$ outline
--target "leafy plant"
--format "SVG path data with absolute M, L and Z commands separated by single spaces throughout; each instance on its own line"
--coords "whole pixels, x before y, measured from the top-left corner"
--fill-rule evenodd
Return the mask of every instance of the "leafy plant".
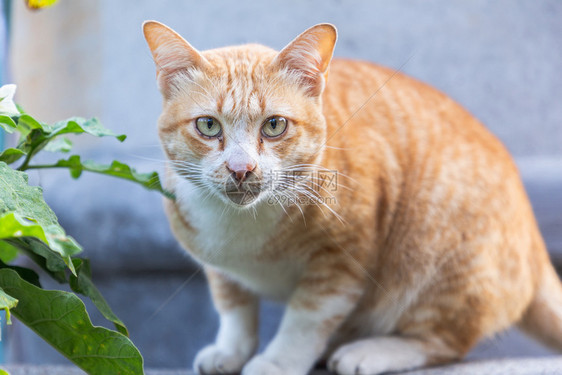
M 14 85 L 7 85 L 0 88 L 0 127 L 8 133 L 19 133 L 19 140 L 16 147 L 4 149 L 0 152 L 0 309 L 5 309 L 9 325 L 11 314 L 34 331 L 57 350 L 89 374 L 143 374 L 143 358 L 129 338 L 126 326 L 113 312 L 92 280 L 89 260 L 76 257 L 82 250 L 79 244 L 65 232 L 58 222 L 55 214 L 43 199 L 42 188 L 28 185 L 27 169 L 67 168 L 73 178 L 78 178 L 84 170 L 129 180 L 151 190 L 155 190 L 170 198 L 174 197 L 163 189 L 157 173 L 139 173 L 126 164 L 116 161 L 108 165 L 99 164 L 92 161 L 83 161 L 79 155 L 72 155 L 53 164 L 43 165 L 33 164 L 33 157 L 43 150 L 69 153 L 72 149 L 72 143 L 64 134 L 86 134 L 98 137 L 113 137 L 122 142 L 127 137 L 115 134 L 101 125 L 97 119 L 73 118 L 50 125 L 37 120 L 13 104 Z M 68 283 L 73 292 L 42 289 L 38 274 L 30 269 L 13 265 L 13 261 L 19 255 L 27 256 L 41 268 L 45 273 L 61 283 Z M 114 324 L 116 330 L 93 326 L 82 301 L 75 293 L 88 297 L 107 320 Z M 12 164 L 19 164 L 15 169 Z

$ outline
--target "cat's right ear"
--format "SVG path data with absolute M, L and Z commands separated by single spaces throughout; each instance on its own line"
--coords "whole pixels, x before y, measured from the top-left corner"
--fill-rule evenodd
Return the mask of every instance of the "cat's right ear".
M 193 47 L 175 31 L 163 24 L 156 21 L 145 21 L 143 24 L 143 33 L 150 49 L 156 66 L 158 86 L 162 94 L 165 98 L 169 97 L 171 93 L 179 73 L 187 73 L 192 69 L 202 68 L 207 63 L 205 58 Z
M 337 38 L 337 31 L 334 25 L 328 24 L 318 24 L 306 30 L 296 38 L 279 53 L 274 61 L 276 65 L 298 74 L 303 82 L 307 87 L 308 93 L 313 96 L 320 96 L 325 86 L 328 74 L 328 70 Z

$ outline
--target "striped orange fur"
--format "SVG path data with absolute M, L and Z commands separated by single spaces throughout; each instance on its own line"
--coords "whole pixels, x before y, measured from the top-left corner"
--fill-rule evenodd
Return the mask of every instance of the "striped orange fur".
M 331 58 L 337 35 L 333 25 L 323 24 L 310 28 L 279 52 L 260 45 L 243 45 L 199 52 L 167 26 L 148 20 L 143 29 L 157 67 L 158 84 L 165 101 L 158 128 L 163 148 L 170 161 L 167 183 L 178 199 L 164 202 L 170 224 L 179 242 L 205 268 L 221 323 L 215 343 L 201 350 L 194 363 L 200 374 L 239 373 L 246 375 L 306 374 L 317 361 L 326 360 L 330 370 L 338 374 L 376 374 L 449 362 L 462 358 L 479 340 L 517 323 L 549 345 L 562 350 L 562 287 L 549 259 L 516 167 L 504 146 L 473 117 L 444 94 L 412 78 L 371 63 Z M 259 298 L 279 299 L 288 305 L 277 334 L 264 352 L 256 355 Z

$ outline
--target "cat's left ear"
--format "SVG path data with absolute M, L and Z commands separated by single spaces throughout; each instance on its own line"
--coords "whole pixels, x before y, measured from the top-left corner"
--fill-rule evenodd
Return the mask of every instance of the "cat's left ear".
M 279 67 L 287 69 L 301 75 L 303 82 L 307 87 L 309 94 L 313 96 L 320 96 L 324 89 L 328 74 L 328 68 L 330 63 L 337 38 L 337 29 L 331 24 L 324 23 L 316 25 L 306 30 L 285 47 L 277 56 L 274 61 Z
M 174 80 L 181 72 L 188 73 L 190 69 L 202 69 L 207 63 L 206 59 L 193 47 L 183 38 L 173 30 L 165 25 L 156 21 L 144 21 L 143 28 L 144 35 L 152 54 L 156 66 L 158 83 L 160 90 L 166 98 L 173 92 Z

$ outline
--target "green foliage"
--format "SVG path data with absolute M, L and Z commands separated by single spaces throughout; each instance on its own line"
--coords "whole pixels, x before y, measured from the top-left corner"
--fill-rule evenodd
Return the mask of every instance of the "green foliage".
M 99 164 L 93 161 L 83 161 L 79 155 L 72 155 L 53 164 L 46 165 L 32 164 L 33 157 L 42 150 L 53 152 L 71 152 L 73 144 L 64 134 L 85 134 L 98 137 L 112 137 L 122 142 L 126 135 L 118 135 L 103 127 L 97 119 L 85 119 L 76 117 L 50 125 L 40 122 L 18 108 L 11 99 L 16 87 L 8 84 L 0 89 L 0 127 L 9 133 L 20 133 L 17 147 L 0 150 L 0 309 L 6 310 L 9 322 L 10 312 L 60 352 L 89 374 L 143 374 L 143 358 L 128 337 L 128 330 L 122 321 L 117 317 L 93 282 L 89 260 L 75 257 L 83 250 L 64 230 L 59 224 L 56 215 L 45 202 L 41 188 L 29 185 L 26 171 L 32 169 L 67 168 L 73 178 L 79 178 L 84 171 L 98 173 L 131 181 L 173 199 L 172 195 L 163 189 L 157 172 L 140 173 L 128 165 L 115 160 L 109 165 Z M 49 276 L 61 283 L 68 283 L 72 291 L 89 298 L 105 318 L 115 325 L 116 331 L 92 325 L 83 303 L 74 293 L 42 290 L 37 273 L 27 268 L 9 265 L 15 258 L 22 255 L 29 257 Z M 21 161 L 16 170 L 9 165 Z
M 59 168 L 67 168 L 73 178 L 79 178 L 84 170 L 85 171 L 103 174 L 135 182 L 150 190 L 155 190 L 163 194 L 169 198 L 173 199 L 173 195 L 163 189 L 157 172 L 145 173 L 140 173 L 126 164 L 115 160 L 110 165 L 100 164 L 90 160 L 82 161 L 80 155 L 74 155 L 66 159 L 61 159 L 56 164 L 44 165 L 28 166 L 28 169 Z
M 114 323 L 115 326 L 118 331 L 127 336 L 129 335 L 127 328 L 124 324 L 113 312 L 100 292 L 95 286 L 91 278 L 91 271 L 89 261 L 88 259 L 81 259 L 75 258 L 73 260 L 77 275 L 71 275 L 69 282 L 72 290 L 90 298 L 90 299 L 106 319 Z
M 5 263 L 10 262 L 17 258 L 18 254 L 18 252 L 17 248 L 4 241 L 0 241 L 0 261 L 4 262 Z
M 125 179 L 139 184 L 150 190 L 155 190 L 173 199 L 173 195 L 163 189 L 158 174 L 154 172 L 150 173 L 140 173 L 126 164 L 115 160 L 109 165 L 100 164 L 90 160 L 82 161 L 80 155 L 73 155 L 66 159 L 61 159 L 56 164 L 42 165 L 31 165 L 30 162 L 32 157 L 42 150 L 69 153 L 72 149 L 72 143 L 69 139 L 61 136 L 67 134 L 87 134 L 99 137 L 113 137 L 122 142 L 126 139 L 126 135 L 118 135 L 106 128 L 95 118 L 87 119 L 76 117 L 50 125 L 38 121 L 27 114 L 22 114 L 13 116 L 0 115 L 0 126 L 8 132 L 20 132 L 20 139 L 17 147 L 4 150 L 0 153 L 0 161 L 10 165 L 23 158 L 24 162 L 17 168 L 22 171 L 33 169 L 56 168 L 68 168 L 73 178 L 78 178 L 83 171 L 87 171 Z
M 46 145 L 44 149 L 45 151 L 56 152 L 62 152 L 66 153 L 71 151 L 73 146 L 72 142 L 67 138 L 65 137 L 57 137 Z
M 39 275 L 34 271 L 28 268 L 16 266 L 8 265 L 3 262 L 0 262 L 0 269 L 6 269 L 4 268 L 10 269 L 14 271 L 24 280 L 40 288 L 42 287 L 39 281 Z
M 27 182 L 27 174 L 13 170 L 6 164 L 0 161 L 0 224 L 0 239 L 18 239 L 24 237 L 32 237 L 44 242 L 48 246 L 45 251 L 51 251 L 55 254 L 60 255 L 61 259 L 70 269 L 74 274 L 74 268 L 70 257 L 80 252 L 81 248 L 73 239 L 65 234 L 64 229 L 59 225 L 54 213 L 45 202 L 40 187 L 30 187 Z M 30 251 L 37 253 L 38 246 L 30 247 Z
M 0 161 L 9 164 L 13 163 L 18 160 L 22 157 L 26 155 L 27 154 L 23 151 L 19 149 L 15 148 L 9 148 L 0 152 Z
M 123 375 L 127 374 L 136 375 L 143 373 L 143 360 L 138 350 L 125 335 L 102 327 L 93 327 L 82 301 L 72 293 L 60 291 L 43 290 L 23 280 L 14 270 L 6 269 L 0 269 L 0 284 L 5 292 L 18 300 L 17 306 L 12 306 L 12 312 L 16 317 L 49 343 L 62 354 L 89 374 L 112 375 Z
M 5 115 L 0 115 L 0 127 L 5 131 L 10 134 L 14 132 L 17 127 L 17 125 L 13 119 L 9 116 Z
M 6 312 L 6 317 L 8 324 L 11 324 L 10 309 L 14 308 L 18 304 L 18 300 L 14 298 L 7 294 L 0 287 L 0 304 Z
M 117 135 L 108 129 L 102 126 L 100 122 L 95 118 L 87 119 L 76 117 L 63 121 L 58 122 L 52 126 L 44 123 L 39 122 L 27 114 L 23 114 L 20 116 L 11 120 L 16 123 L 15 130 L 20 133 L 20 139 L 17 149 L 21 150 L 26 156 L 24 163 L 17 169 L 24 170 L 29 169 L 29 161 L 33 156 L 51 143 L 51 145 L 47 150 L 54 151 L 62 151 L 69 152 L 72 147 L 72 143 L 66 138 L 56 138 L 66 134 L 89 134 L 97 137 L 110 136 L 117 138 L 121 142 L 125 140 L 126 135 Z M 6 123 L 6 128 L 11 127 L 12 123 Z M 0 118 L 1 123 L 3 118 Z

